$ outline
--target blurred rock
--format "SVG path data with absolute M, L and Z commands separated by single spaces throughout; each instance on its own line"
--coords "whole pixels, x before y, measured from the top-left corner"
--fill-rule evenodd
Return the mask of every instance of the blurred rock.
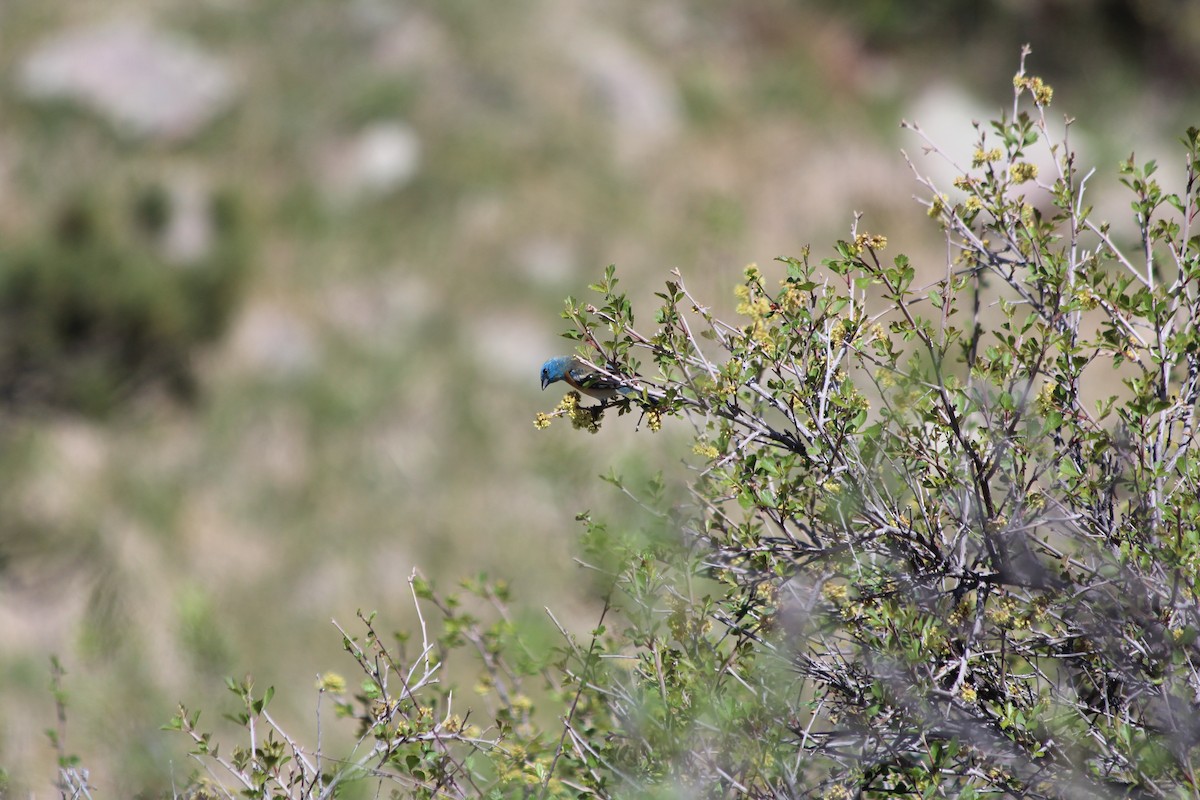
M 534 324 L 523 318 L 512 316 L 493 316 L 479 322 L 472 333 L 481 368 L 495 377 L 525 383 L 532 387 L 537 387 L 537 371 L 548 356 L 563 352 L 570 352 L 572 344 L 561 340 L 557 345 L 546 333 L 544 326 Z
M 102 428 L 82 420 L 68 419 L 46 424 L 43 452 L 40 456 L 38 468 L 28 471 L 20 498 L 21 510 L 40 525 L 64 525 L 87 510 L 96 499 L 95 493 L 110 463 L 110 444 Z
M 382 68 L 405 72 L 437 64 L 440 60 L 450 57 L 452 50 L 449 38 L 440 24 L 429 15 L 416 9 L 408 9 L 402 13 L 390 15 L 377 21 L 372 28 L 377 33 L 372 50 L 373 61 Z
M 682 104 L 676 87 L 667 74 L 616 34 L 592 27 L 572 26 L 559 40 L 606 111 L 601 116 L 609 120 L 613 128 L 615 156 L 622 164 L 631 165 L 658 151 L 678 136 L 683 128 Z
M 983 122 L 997 115 L 1002 109 L 986 107 L 956 84 L 936 83 L 925 88 L 905 114 L 905 118 L 919 127 L 957 166 L 940 157 L 926 157 L 919 162 L 919 169 L 927 172 L 947 188 L 962 168 L 970 168 L 972 155 L 978 143 L 979 134 L 973 127 L 973 122 Z M 920 145 L 904 143 L 912 155 L 923 153 Z M 984 129 L 990 134 L 995 133 L 985 124 Z
M 540 236 L 522 242 L 513 254 L 513 258 L 517 266 L 532 283 L 551 288 L 555 288 L 570 281 L 576 274 L 578 262 L 577 252 L 572 242 L 566 239 L 547 236 Z
M 386 482 L 396 481 L 418 495 L 439 490 L 435 465 L 445 458 L 444 444 L 453 433 L 445 429 L 442 411 L 446 396 L 426 397 L 430 383 L 440 392 L 450 391 L 440 380 L 433 380 L 409 386 L 403 397 L 398 399 L 395 409 L 391 416 L 370 427 L 364 434 L 360 449 L 370 467 Z
M 343 5 L 348 21 L 354 30 L 367 33 L 379 30 L 396 23 L 404 14 L 404 8 L 401 4 L 387 0 L 348 0 Z
M 372 123 L 351 139 L 335 144 L 322 160 L 322 188 L 335 203 L 344 204 L 384 196 L 403 187 L 417 174 L 420 160 L 420 142 L 415 132 L 407 125 L 396 120 Z
M 120 133 L 133 137 L 180 141 L 194 135 L 230 104 L 234 94 L 234 82 L 226 65 L 176 36 L 153 28 L 139 20 L 122 20 L 60 32 L 36 48 L 19 66 L 18 86 L 29 98 L 53 100 L 64 99 L 77 102 L 108 120 Z
M 640 21 L 639 32 L 649 36 L 655 45 L 665 47 L 686 47 L 695 42 L 697 16 L 694 11 L 678 0 L 659 0 L 642 4 L 637 10 L 638 17 Z
M 330 288 L 325 294 L 324 314 L 334 327 L 362 341 L 382 347 L 404 346 L 405 335 L 414 327 L 422 324 L 428 315 L 441 306 L 429 284 L 419 276 L 390 274 L 359 281 L 342 281 Z
M 230 506 L 221 490 L 200 482 L 182 497 L 179 516 L 178 541 L 188 565 L 188 578 L 201 581 L 216 591 L 226 591 L 238 585 L 260 580 L 272 567 L 277 552 L 269 537 Z M 258 463 L 246 463 L 239 457 L 229 457 L 227 474 L 233 477 L 229 482 L 252 492 L 261 491 L 264 484 L 253 470 L 258 467 Z M 258 443 L 254 435 L 246 436 L 246 443 L 235 452 L 236 456 L 252 452 L 252 447 Z
M 167 260 L 175 264 L 185 265 L 198 263 L 208 255 L 213 245 L 214 233 L 214 222 L 211 211 L 211 193 L 203 181 L 196 175 L 180 176 L 166 187 L 170 198 L 171 214 L 162 237 L 163 254 Z
M 502 235 L 502 227 L 505 219 L 506 197 L 502 192 L 490 189 L 475 191 L 460 198 L 455 209 L 456 226 L 461 238 L 466 241 L 488 237 L 497 237 Z
M 237 460 L 240 469 L 245 470 L 245 479 L 257 481 L 275 491 L 297 490 L 303 487 L 311 478 L 313 471 L 313 459 L 308 437 L 308 428 L 305 418 L 293 409 L 287 409 L 258 421 L 243 432 L 243 454 Z
M 261 304 L 248 307 L 234 327 L 231 337 L 231 348 L 234 362 L 244 369 L 262 373 L 275 378 L 299 377 L 311 373 L 317 365 L 318 353 L 317 343 L 308 323 L 289 310 L 270 305 Z

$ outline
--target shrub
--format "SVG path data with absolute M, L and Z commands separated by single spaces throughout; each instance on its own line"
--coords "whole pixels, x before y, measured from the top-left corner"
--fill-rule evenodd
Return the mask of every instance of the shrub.
M 500 610 L 490 625 L 416 582 L 415 596 L 440 611 L 445 626 L 411 650 L 383 642 L 368 624 L 365 640 L 345 639 L 368 680 L 357 700 L 342 707 L 362 723 L 358 756 L 320 763 L 289 738 L 255 739 L 228 764 L 248 796 L 327 796 L 334 781 L 352 777 L 415 796 L 1022 797 L 1185 796 L 1197 792 L 1200 503 L 1193 443 L 1200 383 L 1200 240 L 1190 226 L 1197 214 L 1200 130 L 1184 138 L 1185 194 L 1164 193 L 1151 163 L 1124 162 L 1120 176 L 1132 194 L 1134 227 L 1126 233 L 1094 219 L 1085 199 L 1087 181 L 1065 136 L 1056 142 L 1046 117 L 1050 88 L 1021 70 L 1013 112 L 979 131 L 978 149 L 949 188 L 919 175 L 929 215 L 944 231 L 949 259 L 926 286 L 903 254 L 886 260 L 887 238 L 856 227 L 819 266 L 805 253 L 772 269 L 746 268 L 736 323 L 721 320 L 676 277 L 666 285 L 652 331 L 638 328 L 612 268 L 595 287 L 602 300 L 567 304 L 581 355 L 634 391 L 614 404 L 590 411 L 585 429 L 601 424 L 606 409 L 692 425 L 696 460 L 689 503 L 671 507 L 660 484 L 623 487 L 660 512 L 651 531 L 618 531 L 584 515 L 586 560 L 608 587 L 601 621 L 583 641 L 569 635 L 557 657 L 541 664 L 514 644 L 498 594 L 481 583 L 469 587 Z M 490 706 L 481 714 L 428 680 L 446 655 L 464 647 L 476 652 Z M 211 756 L 213 749 L 184 712 L 176 722 Z M 242 686 L 252 738 L 261 702 Z M 1054 165 L 1040 175 L 1031 156 L 1040 147 Z M 555 412 L 579 420 L 577 396 Z
M 136 391 L 149 387 L 165 387 L 183 398 L 195 391 L 191 359 L 197 348 L 222 333 L 235 306 L 247 267 L 246 231 L 238 204 L 231 195 L 214 195 L 206 211 L 213 234 L 206 252 L 179 264 L 164 256 L 163 235 L 177 211 L 167 190 L 152 185 L 134 196 L 103 196 L 85 191 L 64 206 L 53 229 L 40 235 L 9 240 L 0 250 L 0 318 L 0 402 L 17 407 L 45 405 L 103 414 Z

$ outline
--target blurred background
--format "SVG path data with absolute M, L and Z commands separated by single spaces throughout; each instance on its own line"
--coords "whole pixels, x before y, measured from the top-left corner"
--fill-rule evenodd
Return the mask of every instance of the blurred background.
M 581 631 L 595 622 L 595 603 L 574 561 L 575 513 L 589 509 L 618 525 L 636 523 L 637 507 L 595 477 L 614 467 L 634 481 L 659 469 L 682 482 L 689 450 L 681 423 L 654 435 L 624 416 L 593 437 L 561 423 L 535 432 L 533 414 L 553 408 L 561 392 L 538 393 L 537 369 L 546 356 L 570 351 L 560 309 L 614 262 L 638 309 L 651 310 L 652 292 L 678 267 L 697 296 L 728 309 L 742 266 L 813 247 L 819 259 L 849 230 L 853 212 L 934 275 L 945 267 L 939 233 L 911 198 L 918 190 L 900 148 L 928 169 L 919 140 L 897 126 L 915 120 L 965 164 L 975 145 L 971 124 L 1009 109 L 1021 43 L 1033 44 L 1028 70 L 1055 86 L 1052 118 L 1079 117 L 1072 135 L 1085 163 L 1099 166 L 1092 197 L 1122 213 L 1115 166 L 1133 150 L 1173 167 L 1173 141 L 1200 117 L 1200 6 L 1163 0 L 888 1 L 533 0 L 487 3 L 464 0 L 108 0 L 3 0 L 0 13 L 0 763 L 12 796 L 52 796 L 54 752 L 43 730 L 55 726 L 48 660 L 57 653 L 67 671 L 67 750 L 80 756 L 104 796 L 161 796 L 191 773 L 182 736 L 159 731 L 181 700 L 219 729 L 227 674 L 279 687 L 272 710 L 300 736 L 312 732 L 315 675 L 350 668 L 331 618 L 350 626 L 356 609 L 378 610 L 384 629 L 409 625 L 408 576 L 415 567 L 447 583 L 482 572 L 514 583 L 519 615 L 537 625 L 544 605 Z

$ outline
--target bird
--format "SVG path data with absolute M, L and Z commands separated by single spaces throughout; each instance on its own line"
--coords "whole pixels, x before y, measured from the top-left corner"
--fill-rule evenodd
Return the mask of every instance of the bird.
M 634 395 L 636 391 L 619 381 L 588 366 L 573 356 L 557 356 L 546 361 L 541 368 L 541 386 L 544 391 L 552 383 L 563 381 L 573 388 L 591 397 L 606 403 L 623 397 Z

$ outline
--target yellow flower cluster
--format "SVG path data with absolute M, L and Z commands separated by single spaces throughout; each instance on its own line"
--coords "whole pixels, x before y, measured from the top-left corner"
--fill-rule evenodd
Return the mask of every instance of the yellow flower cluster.
M 1028 89 L 1033 96 L 1035 103 L 1040 106 L 1048 106 L 1052 100 L 1053 94 L 1053 88 L 1044 82 L 1042 78 L 1034 76 L 1028 77 L 1018 75 L 1014 77 L 1014 86 L 1018 89 Z
M 580 405 L 581 396 L 576 392 L 572 391 L 565 395 L 552 413 L 538 412 L 535 417 L 534 425 L 539 431 L 549 427 L 554 417 L 565 416 L 570 419 L 574 428 L 587 430 L 592 433 L 598 432 L 603 412 L 592 408 L 586 408 Z M 657 430 L 651 425 L 652 430 Z
M 740 303 L 737 308 L 737 313 L 757 319 L 765 318 L 771 311 L 771 306 L 769 301 L 764 297 L 758 297 L 751 301 Z
M 323 692 L 327 691 L 337 694 L 344 693 L 346 689 L 346 683 L 345 678 L 338 673 L 330 671 L 325 673 L 320 676 L 317 682 L 317 689 Z
M 846 600 L 848 596 L 848 590 L 846 586 L 842 584 L 826 583 L 822 588 L 822 593 L 826 600 L 834 604 L 840 604 Z
M 1011 166 L 1009 171 L 1011 176 L 1015 182 L 1022 183 L 1036 178 L 1038 174 L 1038 169 L 1036 165 L 1026 162 L 1020 162 Z
M 1035 408 L 1041 414 L 1047 414 L 1054 409 L 1055 404 L 1053 395 L 1055 386 L 1049 383 L 1045 383 L 1040 387 L 1037 395 L 1034 401 Z
M 580 404 L 580 395 L 576 392 L 570 392 L 563 399 L 559 406 L 571 420 L 573 428 L 587 430 L 591 433 L 596 433 L 599 429 L 599 423 L 603 413 L 584 408 Z
M 854 247 L 857 254 L 868 248 L 877 251 L 885 249 L 888 242 L 886 236 L 876 234 L 862 233 L 855 237 Z
M 716 447 L 711 444 L 704 442 L 697 442 L 693 445 L 692 452 L 709 459 L 716 459 L 720 454 Z
M 1012 622 L 1014 618 L 1013 611 L 1011 604 L 1007 603 L 998 607 L 994 607 L 988 610 L 987 615 L 993 622 L 1003 628 L 1008 627 Z
M 1093 310 L 1099 306 L 1100 302 L 1100 298 L 1093 292 L 1091 288 L 1087 286 L 1083 286 L 1079 291 L 1077 295 L 1082 307 L 1086 310 Z
M 987 617 L 1002 628 L 1018 628 L 1027 627 L 1028 621 L 1022 618 L 1018 613 L 1018 603 L 1014 598 L 1005 597 L 997 604 L 989 608 L 986 613 Z
M 506 760 L 508 763 L 498 770 L 497 777 L 503 786 L 511 788 L 518 786 L 522 787 L 520 792 L 522 796 L 530 796 L 537 787 L 543 787 L 542 796 L 559 797 L 571 796 L 570 792 L 558 778 L 551 777 L 548 781 L 544 779 L 549 773 L 551 760 L 547 757 L 531 757 L 524 747 L 514 746 L 508 751 Z
M 1049 85 L 1044 83 L 1041 78 L 1032 78 L 1030 87 L 1036 101 L 1039 105 L 1046 106 L 1050 104 L 1053 96 L 1053 88 Z
M 843 318 L 832 325 L 829 330 L 829 339 L 832 345 L 840 345 L 844 342 L 853 343 L 858 332 L 858 323 L 851 319 Z
M 794 285 L 786 281 L 781 281 L 781 285 L 784 287 L 782 292 L 778 296 L 777 301 L 780 308 L 786 313 L 792 313 L 803 307 L 804 298 L 803 293 L 796 289 Z
M 777 604 L 779 592 L 778 586 L 770 582 L 765 581 L 760 583 L 755 587 L 754 594 L 757 599 L 768 604 Z
M 945 211 L 947 200 L 946 195 L 938 194 L 931 199 L 931 204 L 927 214 L 930 218 L 937 218 Z
M 850 391 L 844 400 L 845 408 L 852 413 L 856 413 L 870 410 L 871 406 L 869 399 L 856 390 L 851 387 Z M 840 380 L 844 379 L 844 373 L 839 371 L 837 378 Z
M 998 161 L 1004 156 L 1000 148 L 995 148 L 985 151 L 981 148 L 977 148 L 973 155 L 972 164 L 972 168 L 978 168 L 987 163 Z
M 707 634 L 712 628 L 712 622 L 704 615 L 697 616 L 691 613 L 689 606 L 682 598 L 675 598 L 670 602 L 671 612 L 667 620 L 668 627 L 674 637 L 681 642 Z
M 739 300 L 736 310 L 739 315 L 748 316 L 755 320 L 760 320 L 768 316 L 772 311 L 771 301 L 766 297 L 753 291 L 749 284 L 740 284 L 734 288 L 735 297 Z

